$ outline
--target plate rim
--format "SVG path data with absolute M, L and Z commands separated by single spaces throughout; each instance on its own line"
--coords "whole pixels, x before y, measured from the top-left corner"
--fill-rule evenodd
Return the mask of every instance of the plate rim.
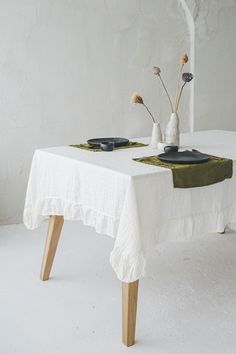
M 118 142 L 119 145 L 116 145 L 116 142 L 115 145 L 115 146 L 119 146 L 124 146 L 128 144 L 130 140 L 128 138 L 116 137 L 104 137 L 100 138 L 92 138 L 87 140 L 87 143 L 92 146 L 100 146 L 100 143 L 91 143 L 92 139 L 93 141 L 96 140 L 100 140 L 102 143 L 103 138 L 104 140 L 107 139 L 120 139 L 124 141 L 120 143 L 122 144 L 122 145 L 119 144 Z
M 180 151 L 176 152 L 170 152 L 164 153 L 166 152 L 157 155 L 157 156 L 160 160 L 160 161 L 168 163 L 183 164 L 196 164 L 203 163 L 209 161 L 210 157 L 208 154 L 203 153 L 199 153 L 199 155 L 203 155 L 201 159 L 189 161 L 173 160 L 167 160 L 164 158 L 163 160 L 163 155 L 176 154 L 180 154 L 186 152 L 184 151 Z M 191 152 L 190 150 L 189 152 Z

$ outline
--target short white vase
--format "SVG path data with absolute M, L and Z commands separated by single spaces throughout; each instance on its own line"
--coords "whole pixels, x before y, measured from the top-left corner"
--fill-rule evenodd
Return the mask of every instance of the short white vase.
M 158 123 L 153 123 L 152 135 L 151 138 L 150 147 L 155 149 L 158 148 L 158 143 L 162 141 L 162 134 L 161 129 L 159 121 Z
M 165 139 L 165 143 L 167 143 L 171 145 L 174 145 L 179 146 L 180 142 L 180 138 L 179 123 L 179 119 L 177 113 L 172 113 L 169 121 L 166 128 Z

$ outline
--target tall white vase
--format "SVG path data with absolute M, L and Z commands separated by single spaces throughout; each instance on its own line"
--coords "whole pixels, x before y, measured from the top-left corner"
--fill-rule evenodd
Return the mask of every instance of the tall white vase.
M 158 148 L 158 143 L 162 141 L 162 134 L 161 129 L 159 121 L 158 123 L 153 123 L 152 135 L 150 145 L 150 147 L 154 148 Z
M 172 113 L 169 121 L 166 128 L 165 139 L 165 143 L 167 143 L 171 145 L 175 145 L 179 146 L 180 142 L 180 138 L 179 123 L 179 119 L 177 113 Z

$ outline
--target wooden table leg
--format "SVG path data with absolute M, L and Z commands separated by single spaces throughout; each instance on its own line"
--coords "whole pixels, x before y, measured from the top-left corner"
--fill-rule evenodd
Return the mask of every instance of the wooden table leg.
M 63 216 L 50 216 L 50 217 L 47 236 L 45 247 L 42 264 L 41 270 L 40 279 L 44 281 L 49 279 L 49 277 L 53 262 L 56 251 L 62 228 L 64 220 Z
M 137 279 L 137 281 L 129 283 L 122 283 L 122 337 L 123 343 L 127 346 L 132 346 L 135 342 L 135 336 L 136 318 L 137 308 L 138 290 L 138 286 L 139 282 Z

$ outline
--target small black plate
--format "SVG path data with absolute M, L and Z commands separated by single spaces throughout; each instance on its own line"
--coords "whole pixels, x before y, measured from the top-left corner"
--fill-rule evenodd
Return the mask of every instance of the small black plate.
M 86 142 L 90 145 L 96 147 L 100 147 L 100 144 L 103 142 L 113 142 L 116 148 L 117 147 L 126 146 L 129 142 L 129 140 L 125 138 L 115 137 L 109 137 L 107 138 L 98 138 L 90 139 Z
M 209 159 L 209 155 L 201 153 L 198 153 L 186 150 L 187 151 L 179 152 L 171 152 L 159 154 L 158 157 L 161 161 L 169 163 L 184 164 L 194 164 L 207 162 Z

